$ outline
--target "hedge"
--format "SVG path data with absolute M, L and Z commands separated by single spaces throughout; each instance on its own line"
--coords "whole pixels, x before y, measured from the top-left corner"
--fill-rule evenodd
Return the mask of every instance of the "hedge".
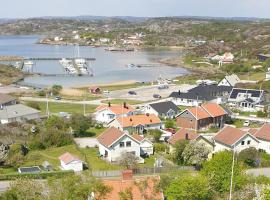
M 44 172 L 32 174 L 31 173 L 27 174 L 14 173 L 4 174 L 0 175 L 0 181 L 7 180 L 14 180 L 20 178 L 40 179 L 45 179 L 49 177 L 61 178 L 68 175 L 74 174 L 74 171 L 70 170 L 66 171 L 62 171 L 50 172 Z

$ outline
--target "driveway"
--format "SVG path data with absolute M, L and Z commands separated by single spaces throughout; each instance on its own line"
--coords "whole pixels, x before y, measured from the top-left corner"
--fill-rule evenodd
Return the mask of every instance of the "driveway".
M 9 187 L 10 185 L 10 181 L 1 181 L 0 184 L 0 193 L 2 193 L 6 191 Z
M 265 176 L 269 178 L 270 178 L 270 168 L 258 168 L 256 169 L 250 169 L 246 171 L 246 174 L 256 176 L 256 177 L 259 176 Z
M 92 147 L 96 147 L 98 144 L 98 142 L 96 138 L 76 138 L 74 139 L 77 145 L 81 148 Z

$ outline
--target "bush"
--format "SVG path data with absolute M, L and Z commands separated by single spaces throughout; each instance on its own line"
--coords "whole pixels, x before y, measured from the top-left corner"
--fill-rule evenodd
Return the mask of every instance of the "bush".
M 41 110 L 41 109 L 38 103 L 36 102 L 28 102 L 27 105 L 28 106 L 37 110 Z
M 257 113 L 257 117 L 259 117 L 264 118 L 268 116 L 268 113 L 266 112 L 258 111 Z
M 148 130 L 149 135 L 153 136 L 155 141 L 155 142 L 159 142 L 160 136 L 161 138 L 162 132 L 160 130 L 156 129 L 154 130 Z
M 168 146 L 167 148 L 166 144 L 158 143 L 154 143 L 154 149 L 156 152 L 160 152 L 163 153 L 167 151 L 168 151 Z
M 167 119 L 165 123 L 165 127 L 168 128 L 175 128 L 176 124 L 174 120 L 172 119 Z
M 253 167 L 255 167 L 259 166 L 260 163 L 259 154 L 258 150 L 252 147 L 251 148 L 245 149 L 240 152 L 238 156 L 239 161 L 241 161 L 248 166 Z

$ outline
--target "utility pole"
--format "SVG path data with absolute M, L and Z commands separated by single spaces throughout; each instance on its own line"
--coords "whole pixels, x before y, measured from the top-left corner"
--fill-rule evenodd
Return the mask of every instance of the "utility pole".
M 83 101 L 83 111 L 85 117 L 86 115 L 86 101 L 85 103 L 86 99 L 84 97 L 84 101 L 83 99 L 84 103 Z
M 231 176 L 230 187 L 230 191 L 229 200 L 232 200 L 232 196 L 233 186 L 233 181 L 234 169 L 235 155 L 235 144 L 233 147 L 233 158 L 232 163 Z
M 46 114 L 49 119 L 49 107 L 48 96 L 48 92 L 46 92 Z

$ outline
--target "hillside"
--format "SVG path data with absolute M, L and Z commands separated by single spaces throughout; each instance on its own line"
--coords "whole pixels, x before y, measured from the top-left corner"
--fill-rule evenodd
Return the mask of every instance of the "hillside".
M 12 83 L 24 77 L 24 73 L 17 69 L 11 66 L 0 64 L 0 83 L 4 85 L 7 85 Z

